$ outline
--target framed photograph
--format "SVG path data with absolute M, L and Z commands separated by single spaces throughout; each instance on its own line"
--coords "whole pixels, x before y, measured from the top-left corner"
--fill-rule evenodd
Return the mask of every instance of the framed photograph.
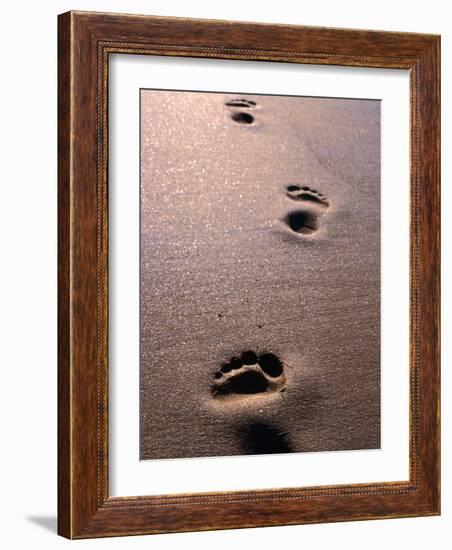
M 58 195 L 59 199 L 59 510 L 59 533 L 68 538 L 80 538 L 432 515 L 440 514 L 439 403 L 439 178 L 439 36 L 427 35 L 68 11 L 59 17 Z

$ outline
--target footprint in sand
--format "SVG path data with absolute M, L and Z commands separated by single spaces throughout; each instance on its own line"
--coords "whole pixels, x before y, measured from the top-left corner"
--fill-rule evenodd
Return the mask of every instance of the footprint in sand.
M 215 375 L 215 381 L 212 387 L 213 397 L 227 400 L 236 397 L 243 397 L 252 394 L 266 395 L 285 391 L 286 382 L 283 364 L 279 358 L 273 353 L 264 353 L 258 356 L 254 351 L 245 351 L 238 357 L 232 357 L 229 362 L 222 365 L 220 369 Z M 281 430 L 279 426 L 274 426 L 261 419 L 258 420 L 252 415 L 247 423 L 237 426 L 237 434 L 244 453 L 249 454 L 284 453 L 293 451 L 288 431 Z
M 329 208 L 329 202 L 325 195 L 316 190 L 306 186 L 293 185 L 287 186 L 286 191 L 287 197 L 292 200 L 299 202 L 301 207 L 299 209 L 289 212 L 285 218 L 285 222 L 293 232 L 304 235 L 308 235 L 314 233 L 318 230 L 320 221 L 324 211 Z
M 233 99 L 227 102 L 225 105 L 229 107 L 238 108 L 252 108 L 257 106 L 256 102 L 248 99 L 244 99 L 240 98 L 238 99 Z
M 279 358 L 272 353 L 265 353 L 258 356 L 254 351 L 244 351 L 240 357 L 232 357 L 228 363 L 223 364 L 219 371 L 215 375 L 215 381 L 212 387 L 213 397 L 241 395 L 278 392 L 283 390 L 285 385 L 285 379 L 283 365 Z
M 249 112 L 247 110 L 256 108 L 257 105 L 255 101 L 241 98 L 237 99 L 233 99 L 226 102 L 225 104 L 231 111 L 231 119 L 235 122 L 239 124 L 251 124 L 255 121 L 255 117 Z

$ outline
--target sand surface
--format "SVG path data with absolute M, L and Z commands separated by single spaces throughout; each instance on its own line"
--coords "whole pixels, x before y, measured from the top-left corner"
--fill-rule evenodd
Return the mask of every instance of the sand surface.
M 141 94 L 141 232 L 140 459 L 379 448 L 380 435 L 380 103 L 376 101 L 143 90 Z

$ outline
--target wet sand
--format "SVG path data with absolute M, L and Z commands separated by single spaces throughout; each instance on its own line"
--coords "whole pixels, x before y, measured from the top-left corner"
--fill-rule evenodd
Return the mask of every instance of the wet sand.
M 380 448 L 380 105 L 378 101 L 158 91 L 141 91 L 141 228 L 140 459 L 368 449 Z

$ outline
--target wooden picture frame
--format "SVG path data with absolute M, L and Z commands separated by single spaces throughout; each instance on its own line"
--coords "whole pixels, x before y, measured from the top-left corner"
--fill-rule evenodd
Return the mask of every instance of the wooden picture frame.
M 59 212 L 58 275 L 59 301 L 58 330 L 58 533 L 69 538 L 81 538 L 402 517 L 436 515 L 440 513 L 439 344 L 440 186 L 439 104 L 440 38 L 433 35 L 353 30 L 80 12 L 69 12 L 59 16 L 58 67 L 58 208 Z M 109 497 L 108 485 L 108 101 L 109 55 L 114 53 L 195 57 L 404 69 L 410 72 L 411 131 L 410 278 L 410 452 L 408 481 L 216 493 L 133 497 Z

